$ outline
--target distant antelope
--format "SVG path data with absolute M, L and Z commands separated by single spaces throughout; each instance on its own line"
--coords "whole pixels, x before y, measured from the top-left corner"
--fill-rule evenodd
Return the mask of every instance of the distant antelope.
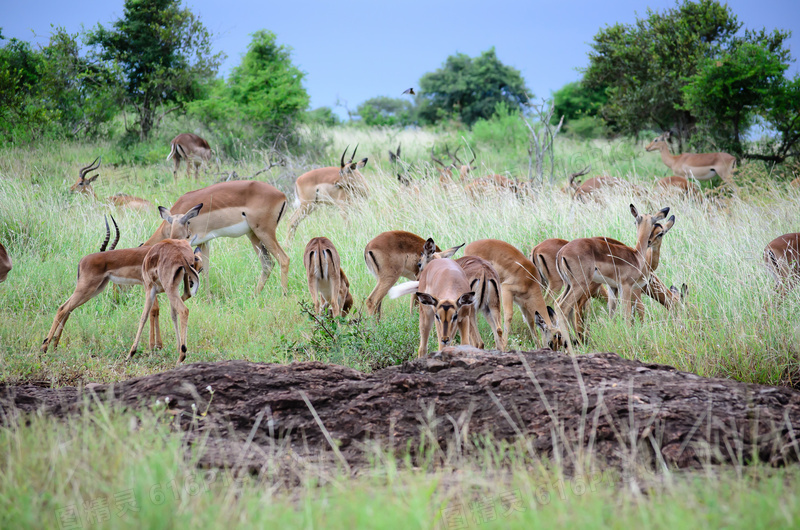
M 365 197 L 368 192 L 368 186 L 360 170 L 369 162 L 367 157 L 357 162 L 353 162 L 358 146 L 357 144 L 351 157 L 345 164 L 345 158 L 349 145 L 342 154 L 339 167 L 326 167 L 315 169 L 301 175 L 296 179 L 294 187 L 295 193 L 294 205 L 296 209 L 289 220 L 288 239 L 292 239 L 299 223 L 317 207 L 321 204 L 335 204 L 342 210 L 346 202 L 352 197 Z
M 166 160 L 172 159 L 174 164 L 173 171 L 174 181 L 177 182 L 177 175 L 181 160 L 186 161 L 187 175 L 189 179 L 192 165 L 195 167 L 195 180 L 199 179 L 199 169 L 201 165 L 206 164 L 210 161 L 212 153 L 209 145 L 207 141 L 196 134 L 190 133 L 182 133 L 175 137 L 171 142 L 171 148 Z
M 12 267 L 12 261 L 4 246 L 0 243 L 0 282 L 5 281 L 9 272 L 11 271 Z
M 709 180 L 718 175 L 728 184 L 735 188 L 732 178 L 736 162 L 736 158 L 730 154 L 722 152 L 708 153 L 685 153 L 675 156 L 671 154 L 668 142 L 671 134 L 668 130 L 653 140 L 645 149 L 648 153 L 659 149 L 663 163 L 671 169 L 676 176 L 692 177 L 698 180 Z
M 657 180 L 654 186 L 655 187 L 662 190 L 667 193 L 672 192 L 679 191 L 688 196 L 697 198 L 702 196 L 701 193 L 700 188 L 693 182 L 684 177 L 678 176 L 669 176 Z
M 353 304 L 353 298 L 349 291 L 349 282 L 345 273 L 341 267 L 339 254 L 331 241 L 325 237 L 315 237 L 310 240 L 305 249 L 304 256 L 304 263 L 307 273 L 308 286 L 314 306 L 315 313 L 319 313 L 321 308 L 330 305 L 333 317 L 337 317 L 348 313 Z
M 98 169 L 101 161 L 101 157 L 97 157 L 91 164 L 80 169 L 78 180 L 71 186 L 70 191 L 77 193 L 82 193 L 90 196 L 99 201 L 99 199 L 93 189 L 92 184 L 100 175 L 96 174 L 88 178 L 86 177 L 89 173 Z M 154 208 L 153 204 L 144 199 L 124 193 L 119 193 L 108 197 L 104 200 L 118 207 L 122 207 L 139 210 L 151 210 Z
M 177 341 L 178 365 L 184 361 L 187 351 L 187 338 L 189 310 L 183 302 L 196 294 L 199 286 L 199 274 L 202 269 L 202 261 L 199 247 L 193 252 L 189 243 L 185 240 L 167 239 L 156 244 L 148 250 L 142 264 L 142 275 L 145 294 L 145 303 L 133 345 L 129 351 L 128 359 L 132 358 L 137 350 L 143 329 L 154 305 L 158 294 L 164 292 L 168 296 Z
M 420 303 L 419 325 L 420 333 L 420 343 L 417 356 L 421 357 L 427 353 L 430 332 L 435 320 L 437 336 L 440 350 L 451 343 L 458 331 L 461 336 L 461 343 L 471 345 L 474 335 L 471 328 L 475 321 L 475 293 L 471 291 L 465 274 L 460 265 L 449 259 L 436 259 L 427 265 L 421 273 L 418 281 L 408 282 L 392 288 L 388 293 L 392 299 L 406 294 L 415 293 Z
M 573 199 L 584 201 L 600 190 L 617 187 L 623 187 L 630 184 L 623 180 L 615 177 L 605 176 L 593 177 L 583 182 L 575 179 L 588 173 L 592 166 L 589 166 L 580 172 L 571 174 L 569 180 L 569 187 L 573 193 Z
M 800 279 L 800 233 L 787 233 L 771 241 L 764 250 L 764 259 L 767 269 L 773 276 L 776 282 L 777 301 L 781 301 L 797 284 Z

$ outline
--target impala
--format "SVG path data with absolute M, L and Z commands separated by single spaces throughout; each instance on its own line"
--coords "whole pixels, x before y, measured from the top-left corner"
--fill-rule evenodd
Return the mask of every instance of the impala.
M 182 133 L 175 137 L 171 142 L 171 148 L 166 160 L 172 159 L 174 164 L 173 171 L 174 181 L 177 182 L 177 175 L 181 160 L 185 160 L 187 172 L 187 178 L 189 178 L 192 165 L 195 167 L 195 180 L 199 179 L 199 170 L 200 166 L 209 162 L 212 153 L 208 142 L 199 136 L 192 133 Z
M 167 239 L 156 244 L 149 249 L 142 263 L 141 271 L 145 293 L 145 304 L 134 341 L 128 356 L 129 361 L 136 353 L 144 326 L 156 302 L 158 294 L 164 292 L 169 299 L 172 319 L 177 338 L 178 366 L 185 358 L 187 350 L 186 344 L 189 310 L 183 302 L 196 294 L 199 286 L 199 273 L 202 269 L 202 261 L 199 247 L 193 252 L 189 243 L 185 240 Z
M 736 162 L 736 158 L 730 154 L 722 152 L 697 154 L 689 153 L 673 156 L 670 152 L 668 141 L 671 133 L 667 131 L 653 140 L 645 149 L 649 152 L 659 149 L 663 163 L 671 169 L 676 176 L 692 177 L 698 180 L 709 180 L 718 175 L 728 184 L 735 188 L 732 177 Z
M 701 192 L 699 187 L 693 182 L 684 177 L 678 176 L 671 176 L 662 178 L 656 181 L 654 187 L 668 193 L 675 192 L 677 191 L 688 196 L 696 198 L 701 197 Z
M 646 214 L 640 215 L 634 206 L 630 204 L 630 211 L 636 220 L 637 230 L 637 242 L 635 248 L 628 247 L 610 239 L 598 238 L 583 238 L 574 240 L 566 244 L 557 254 L 557 270 L 565 285 L 565 289 L 557 301 L 563 313 L 572 324 L 578 339 L 583 337 L 582 320 L 582 304 L 597 282 L 606 284 L 617 293 L 623 305 L 623 311 L 626 319 L 630 319 L 639 291 L 644 290 L 650 279 L 652 268 L 646 257 L 647 250 L 673 226 L 675 219 L 673 215 L 664 225 L 656 224 L 668 214 L 670 208 L 665 208 L 654 215 Z
M 292 239 L 299 223 L 320 204 L 336 204 L 343 213 L 345 203 L 352 197 L 365 197 L 368 192 L 368 186 L 360 170 L 369 162 L 367 157 L 358 162 L 353 162 L 358 146 L 357 144 L 349 161 L 345 164 L 345 158 L 349 145 L 342 154 L 339 167 L 325 167 L 312 170 L 299 176 L 295 182 L 295 200 L 294 205 L 296 209 L 289 221 L 288 240 Z
M 445 144 L 445 152 L 453 161 L 450 165 L 446 165 L 439 159 L 435 157 L 433 147 L 431 149 L 431 158 L 439 167 L 439 172 L 440 184 L 445 185 L 453 183 L 453 170 L 458 170 L 460 181 L 464 184 L 473 169 L 472 165 L 476 157 L 473 152 L 473 159 L 467 164 L 463 163 L 457 156 L 460 145 L 456 150 L 455 154 L 450 154 L 449 150 Z
M 405 294 L 415 293 L 420 305 L 419 325 L 420 331 L 420 344 L 418 350 L 418 358 L 427 353 L 430 332 L 435 320 L 437 336 L 440 350 L 450 344 L 457 331 L 461 333 L 461 344 L 471 345 L 473 334 L 471 328 L 476 322 L 474 307 L 475 293 L 471 291 L 463 269 L 451 259 L 437 259 L 428 264 L 420 274 L 419 281 L 408 282 L 392 288 L 388 293 L 392 299 Z
M 119 231 L 117 227 L 115 242 L 106 250 L 110 235 L 110 231 L 106 222 L 106 237 L 99 252 L 87 255 L 79 261 L 76 287 L 69 299 L 58 308 L 50 330 L 40 347 L 43 353 L 47 352 L 49 346 L 56 350 L 66 322 L 72 312 L 103 291 L 109 282 L 118 285 L 143 285 L 142 264 L 151 246 L 145 245 L 135 248 L 113 250 L 119 238 Z M 160 348 L 162 344 L 158 320 L 159 308 L 156 301 L 151 310 L 149 345 L 151 349 Z
M 519 197 L 526 188 L 524 184 L 499 174 L 493 174 L 475 179 L 466 186 L 465 191 L 474 199 L 486 195 L 495 194 L 499 191 L 508 191 L 513 193 Z
M 780 302 L 796 285 L 800 276 L 800 233 L 787 233 L 771 241 L 764 250 L 764 259 L 768 270 L 773 276 L 776 282 L 776 293 Z
M 584 201 L 587 198 L 597 194 L 598 191 L 618 187 L 623 187 L 629 184 L 625 181 L 618 178 L 609 176 L 593 177 L 582 183 L 574 181 L 576 177 L 586 173 L 589 167 L 582 172 L 570 175 L 569 187 L 573 190 L 573 199 Z
M 390 289 L 401 276 L 410 280 L 416 280 L 420 272 L 419 264 L 426 240 L 415 234 L 409 232 L 396 230 L 384 232 L 372 239 L 365 247 L 364 257 L 368 270 L 377 281 L 376 287 L 372 290 L 365 303 L 368 315 L 375 315 L 379 321 L 381 314 L 382 301 Z M 440 248 L 436 247 L 437 253 Z
M 0 246 L 0 283 L 6 280 L 8 274 L 12 268 L 12 261 L 5 248 L 1 243 Z
M 563 344 L 562 336 L 556 324 L 550 318 L 538 280 L 538 273 L 533 263 L 511 244 L 496 239 L 484 239 L 468 244 L 464 251 L 466 256 L 478 256 L 489 262 L 497 273 L 501 282 L 500 288 L 504 320 L 503 333 L 507 340 L 513 314 L 513 304 L 517 304 L 521 311 L 524 321 L 535 341 L 536 334 L 534 330 L 536 312 L 540 314 L 547 327 L 542 332 L 544 344 L 552 343 L 554 351 L 560 349 Z
M 79 170 L 79 177 L 75 184 L 71 186 L 70 191 L 77 193 L 82 193 L 92 197 L 96 200 L 99 200 L 91 184 L 99 177 L 99 173 L 87 178 L 88 173 L 99 168 L 101 157 L 97 157 L 95 161 Z M 144 199 L 123 193 L 119 193 L 108 197 L 104 200 L 118 207 L 123 207 L 140 210 L 149 210 L 153 209 L 153 204 Z
M 315 237 L 308 242 L 304 254 L 304 265 L 306 269 L 308 286 L 314 306 L 315 313 L 320 313 L 321 306 L 330 305 L 333 317 L 337 317 L 348 313 L 353 304 L 353 299 L 349 291 L 349 282 L 340 264 L 340 257 L 332 242 L 327 237 Z
M 262 273 L 256 289 L 257 294 L 261 292 L 274 266 L 273 257 L 279 261 L 281 272 L 281 284 L 284 295 L 288 290 L 289 258 L 277 241 L 276 228 L 286 210 L 286 195 L 268 183 L 257 181 L 230 181 L 216 184 L 184 194 L 168 209 L 159 207 L 163 222 L 145 244 L 149 246 L 168 238 L 177 239 L 189 239 L 192 246 L 199 245 L 203 254 L 203 263 L 209 264 L 208 242 L 219 237 L 235 237 L 247 236 L 261 262 Z M 208 267 L 205 267 L 205 281 L 208 286 Z

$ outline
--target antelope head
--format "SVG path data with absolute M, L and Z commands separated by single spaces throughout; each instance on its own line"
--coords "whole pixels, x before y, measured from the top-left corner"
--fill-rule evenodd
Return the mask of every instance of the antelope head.
M 465 245 L 464 243 L 441 252 L 436 252 L 436 246 L 434 240 L 429 237 L 424 246 L 418 262 L 418 273 L 421 273 L 426 265 L 435 259 L 443 259 L 450 258 L 461 248 Z
M 349 160 L 345 163 L 345 157 L 349 148 L 349 144 L 341 156 L 339 174 L 341 178 L 341 184 L 356 189 L 366 194 L 367 188 L 366 181 L 359 171 L 362 168 L 367 164 L 368 160 L 366 157 L 357 162 L 354 161 L 358 146 L 356 146 Z
M 94 194 L 91 184 L 93 182 L 98 178 L 99 174 L 95 174 L 87 179 L 86 176 L 89 173 L 98 169 L 101 161 L 101 157 L 97 157 L 91 164 L 80 169 L 77 182 L 71 186 L 70 191 L 72 192 L 81 193 Z
M 577 178 L 586 175 L 591 169 L 591 164 L 579 172 L 571 174 L 569 178 L 569 187 L 574 190 L 581 186 L 581 181 L 579 180 L 576 181 Z
M 474 303 L 475 297 L 474 290 L 460 296 L 457 301 L 449 300 L 439 300 L 430 294 L 421 292 L 415 292 L 420 303 L 431 307 L 433 310 L 437 335 L 441 346 L 445 346 L 449 344 L 457 332 L 459 320 L 467 317 L 469 310 Z
M 159 212 L 162 218 L 166 223 L 164 234 L 170 239 L 180 239 L 185 240 L 190 238 L 191 234 L 189 227 L 189 221 L 198 215 L 203 206 L 203 202 L 191 208 L 186 214 L 173 216 L 167 208 L 159 205 Z
M 474 168 L 472 165 L 476 159 L 476 155 L 473 149 L 473 156 L 468 164 L 464 164 L 463 161 L 458 158 L 457 154 L 461 146 L 457 148 L 454 154 L 450 155 L 449 150 L 447 150 L 447 146 L 445 144 L 445 148 L 448 155 L 453 159 L 454 163 L 453 165 L 459 170 L 460 178 L 463 180 L 471 173 Z
M 660 149 L 662 145 L 669 146 L 669 139 L 671 136 L 671 131 L 667 131 L 662 134 L 654 139 L 650 144 L 645 147 L 645 150 L 649 152 Z
M 551 323 L 549 325 L 544 318 L 536 310 L 534 317 L 534 322 L 536 326 L 541 331 L 544 343 L 553 351 L 559 351 L 565 348 L 565 343 L 558 325 L 556 313 L 552 307 L 547 306 L 547 310 Z

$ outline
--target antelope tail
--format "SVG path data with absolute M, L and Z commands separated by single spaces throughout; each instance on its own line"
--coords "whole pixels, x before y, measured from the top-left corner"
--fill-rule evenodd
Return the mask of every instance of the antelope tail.
M 418 290 L 419 282 L 417 281 L 409 281 L 397 286 L 393 287 L 389 290 L 388 295 L 390 299 L 395 299 L 401 296 L 408 294 L 414 293 Z

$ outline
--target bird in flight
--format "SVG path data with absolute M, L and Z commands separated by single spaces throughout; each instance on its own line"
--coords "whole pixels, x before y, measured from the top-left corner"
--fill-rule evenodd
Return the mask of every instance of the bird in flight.
M 408 88 L 407 90 L 403 91 L 402 95 L 403 94 L 406 94 L 415 95 L 414 89 L 412 88 Z

